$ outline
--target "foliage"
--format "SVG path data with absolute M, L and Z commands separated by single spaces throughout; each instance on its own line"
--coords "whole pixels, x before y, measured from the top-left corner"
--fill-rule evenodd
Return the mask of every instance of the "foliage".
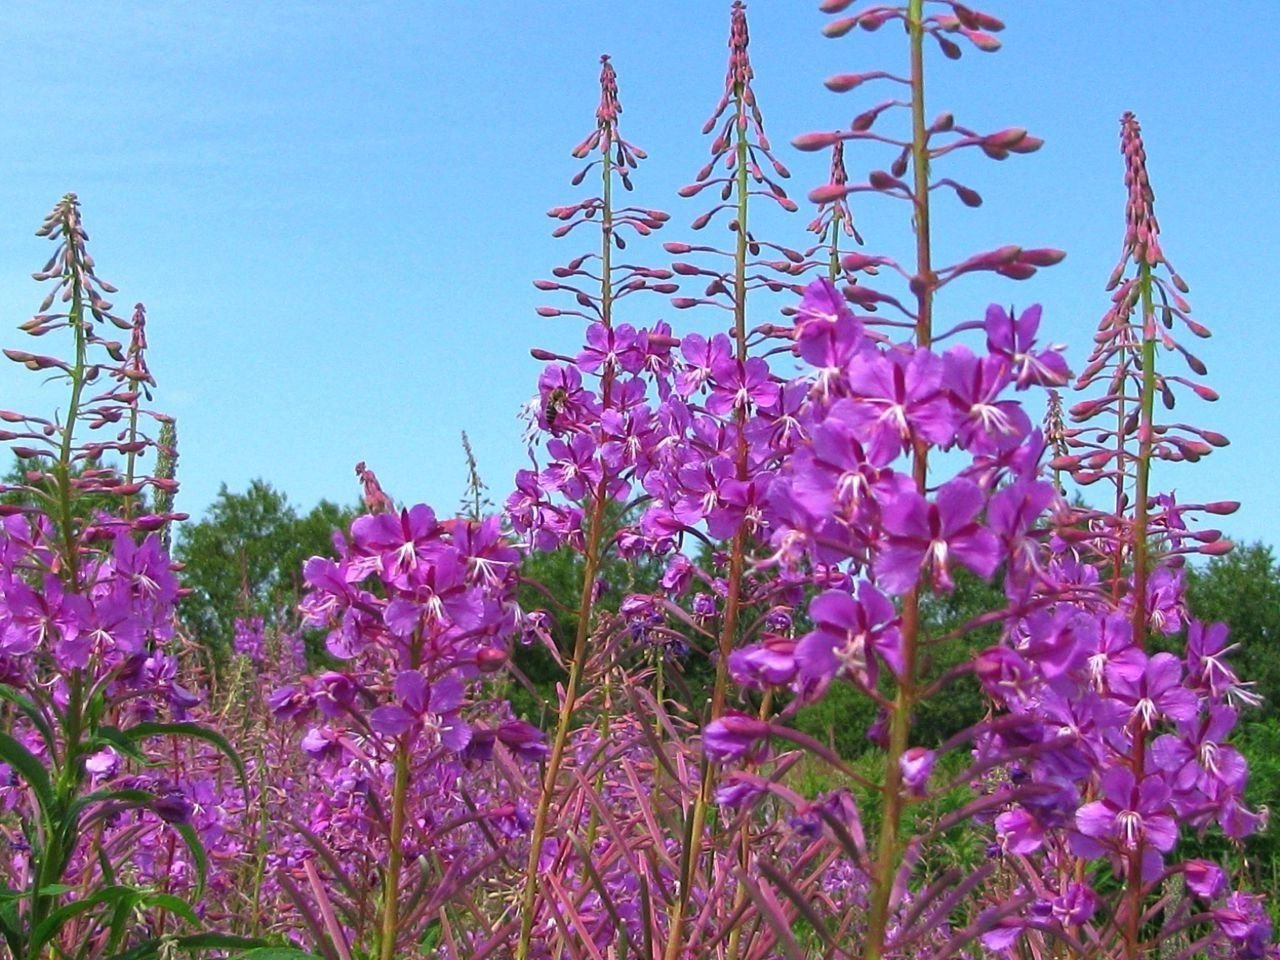
M 173 557 L 183 565 L 183 582 L 190 592 L 182 598 L 178 610 L 187 629 L 200 643 L 224 654 L 231 649 L 237 619 L 262 618 L 267 627 L 287 622 L 302 595 L 302 568 L 306 558 L 331 551 L 333 534 L 349 525 L 355 510 L 323 500 L 301 516 L 285 495 L 262 479 L 255 479 L 243 493 L 231 492 L 224 484 L 203 518 L 179 525 Z

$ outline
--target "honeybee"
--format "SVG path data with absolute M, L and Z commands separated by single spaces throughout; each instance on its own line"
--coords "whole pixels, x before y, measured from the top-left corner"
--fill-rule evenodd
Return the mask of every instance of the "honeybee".
M 548 429 L 554 430 L 556 421 L 564 411 L 568 400 L 568 391 L 562 387 L 556 387 L 549 392 L 544 407 L 544 416 Z

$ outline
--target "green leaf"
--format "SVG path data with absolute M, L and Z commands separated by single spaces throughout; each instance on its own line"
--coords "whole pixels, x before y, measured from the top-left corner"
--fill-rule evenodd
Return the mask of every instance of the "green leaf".
M 116 804 L 123 808 L 147 807 L 155 798 L 153 793 L 139 789 L 107 788 L 92 792 L 76 799 L 68 809 L 68 819 L 72 821 L 91 806 L 95 804 Z
M 129 758 L 143 765 L 148 765 L 149 762 L 134 740 L 130 739 L 123 731 L 113 726 L 101 726 L 96 731 L 96 735 L 88 741 L 87 747 L 92 750 L 99 749 L 110 746 Z
M 38 954 L 43 945 L 54 939 L 69 920 L 102 904 L 118 904 L 124 901 L 131 906 L 139 900 L 139 893 L 134 887 L 116 885 L 102 888 L 82 899 L 66 904 L 51 912 L 32 932 L 29 949 L 34 954 Z
M 223 735 L 212 729 L 197 723 L 187 722 L 164 723 L 160 722 L 141 722 L 130 727 L 123 731 L 124 735 L 135 741 L 150 736 L 170 736 L 187 737 L 203 740 L 216 747 L 230 759 L 242 782 L 246 782 L 247 776 L 243 762 L 236 751 Z
M 126 951 L 114 954 L 107 960 L 146 960 L 157 955 L 161 948 L 176 948 L 189 951 L 221 949 L 250 950 L 266 946 L 260 938 L 249 938 L 217 933 L 207 932 L 183 936 L 156 938 L 144 942 L 133 947 Z
M 263 947 L 249 950 L 240 955 L 241 960 L 323 960 L 314 954 L 290 947 Z
M 208 859 L 202 843 L 193 827 L 186 823 L 172 823 L 171 827 L 178 831 L 191 854 L 197 870 L 197 881 L 195 895 L 197 899 L 202 895 L 207 877 L 208 869 Z
M 8 685 L 0 683 L 0 699 L 7 700 L 19 708 L 32 722 L 40 733 L 47 747 L 52 748 L 56 741 L 53 729 L 46 714 L 42 711 L 36 703 Z
M 25 931 L 17 912 L 17 905 L 12 902 L 0 902 L 0 932 L 8 946 L 11 955 L 20 956 L 24 954 Z
M 51 817 L 54 806 L 54 797 L 52 785 L 47 772 L 42 762 L 15 738 L 6 733 L 0 732 L 0 760 L 8 764 L 26 781 L 35 794 L 42 813 L 46 819 Z
M 154 907 L 167 911 L 195 925 L 200 925 L 200 919 L 195 913 L 191 905 L 181 898 L 171 894 L 157 892 L 155 893 L 140 893 L 138 900 L 139 905 Z

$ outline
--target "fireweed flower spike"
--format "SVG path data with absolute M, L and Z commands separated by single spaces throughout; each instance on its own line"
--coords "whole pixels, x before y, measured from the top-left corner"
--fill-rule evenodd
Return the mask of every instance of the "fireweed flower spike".
M 1036 749 L 1020 764 L 1021 776 L 1032 783 L 1059 784 L 1076 798 L 1045 809 L 1022 799 L 1001 815 L 998 826 L 1030 860 L 1061 897 L 1070 888 L 1090 893 L 1096 915 L 1083 926 L 1108 955 L 1133 959 L 1176 944 L 1177 933 L 1194 929 L 1200 948 L 1235 956 L 1269 956 L 1260 939 L 1251 955 L 1243 929 L 1229 921 L 1230 903 L 1247 903 L 1247 895 L 1228 892 L 1227 883 L 1203 885 L 1216 908 L 1205 914 L 1187 900 L 1161 899 L 1163 882 L 1183 871 L 1197 878 L 1206 872 L 1200 861 L 1179 865 L 1175 847 L 1178 823 L 1239 838 L 1255 829 L 1260 819 L 1243 805 L 1244 760 L 1223 741 L 1237 721 L 1234 704 L 1248 703 L 1249 693 L 1226 661 L 1226 628 L 1200 624 L 1186 609 L 1181 565 L 1187 553 L 1223 550 L 1217 531 L 1192 532 L 1186 520 L 1193 512 L 1230 513 L 1234 504 L 1178 505 L 1172 497 L 1150 493 L 1150 470 L 1154 460 L 1194 460 L 1210 450 L 1206 430 L 1155 422 L 1155 398 L 1171 407 L 1176 383 L 1211 399 L 1210 388 L 1157 369 L 1158 347 L 1182 354 L 1195 374 L 1204 375 L 1203 365 L 1179 346 L 1172 333 L 1176 321 L 1202 337 L 1208 331 L 1189 317 L 1185 282 L 1171 269 L 1161 246 L 1140 130 L 1131 114 L 1120 123 L 1127 196 L 1124 252 L 1107 286 L 1113 296 L 1076 389 L 1096 388 L 1102 395 L 1071 407 L 1072 427 L 1063 427 L 1060 407 L 1050 407 L 1055 476 L 1071 475 L 1082 486 L 1105 481 L 1114 493 L 1110 511 L 1059 508 L 1043 562 L 1041 594 L 1055 607 L 1053 618 L 1034 613 L 1015 627 L 1014 648 L 1055 667 L 1037 679 L 1029 662 L 991 656 L 978 674 L 989 694 L 1013 713 L 1038 711 L 1075 739 L 1065 750 Z M 999 318 L 987 327 L 991 347 L 1010 357 L 1031 352 Z M 1187 626 L 1185 655 L 1146 652 L 1152 638 L 1178 633 Z M 1170 904 L 1160 930 L 1151 930 L 1144 919 L 1156 901 Z
M 657 210 L 616 204 L 615 188 L 633 189 L 632 174 L 645 152 L 625 139 L 619 131 L 620 104 L 616 72 L 608 56 L 602 56 L 596 128 L 573 149 L 575 159 L 593 157 L 572 180 L 576 187 L 595 169 L 600 179 L 600 194 L 548 212 L 561 223 L 552 234 L 558 238 L 589 222 L 600 229 L 599 252 L 581 255 L 553 271 L 554 280 L 539 280 L 535 285 L 541 290 L 570 293 L 578 309 L 540 307 L 541 316 L 576 316 L 587 321 L 586 345 L 576 358 L 560 358 L 543 370 L 536 405 L 536 427 L 550 435 L 544 448 L 551 462 L 542 470 L 522 471 L 517 490 L 507 502 L 507 515 L 514 529 L 533 549 L 551 549 L 569 543 L 584 552 L 583 585 L 567 679 L 562 689 L 555 733 L 542 778 L 525 873 L 520 883 L 520 928 L 514 956 L 525 960 L 535 939 L 546 939 L 539 929 L 551 925 L 562 909 L 540 881 L 548 846 L 567 854 L 568 845 L 548 834 L 572 827 L 572 823 L 552 824 L 551 810 L 567 806 L 578 785 L 561 777 L 589 660 L 588 640 L 596 626 L 596 583 L 610 544 L 606 539 L 607 505 L 627 502 L 637 466 L 647 458 L 656 432 L 641 376 L 656 375 L 661 393 L 669 392 L 670 350 L 676 342 L 663 322 L 644 330 L 615 322 L 616 303 L 642 290 L 668 294 L 676 290 L 671 271 L 615 261 L 615 253 L 626 249 L 628 232 L 644 238 L 664 225 L 669 215 Z M 606 706 L 600 721 L 607 732 L 610 713 Z
M 0 863 L 6 886 L 0 929 L 9 953 L 18 960 L 78 951 L 91 944 L 148 948 L 133 928 L 133 913 L 162 891 L 169 908 L 198 926 L 192 903 L 209 876 L 206 837 L 196 819 L 194 757 L 202 744 L 229 756 L 239 776 L 221 775 L 235 794 L 243 788 L 244 765 L 220 734 L 193 721 L 202 699 L 179 683 L 175 653 L 177 580 L 156 532 L 178 517 L 165 506 L 155 513 L 140 513 L 143 491 L 169 497 L 177 487 L 173 477 L 143 475 L 139 461 L 156 443 L 142 430 L 147 418 L 166 426 L 170 419 L 146 408 L 154 382 L 146 362 L 145 312 L 139 303 L 130 322 L 112 314 L 113 286 L 97 276 L 77 198 L 69 193 L 53 209 L 37 232 L 57 246 L 35 278 L 54 286 L 23 331 L 39 337 L 64 329 L 71 335 L 70 359 L 6 349 L 9 359 L 66 379 L 69 398 L 63 415 L 50 420 L 4 411 L 2 439 L 19 442 L 14 451 L 26 462 L 25 484 L 7 491 L 22 497 L 0 526 L 0 694 L 4 723 L 0 738 L 0 810 L 4 811 Z M 159 911 L 148 935 L 165 936 L 165 910 Z M 112 338 L 117 331 L 130 331 L 128 347 Z M 123 458 L 123 474 L 110 460 Z
M 302 726 L 318 709 L 320 722 L 307 726 L 299 745 L 317 767 L 310 777 L 324 810 L 284 840 L 299 855 L 318 851 L 327 866 L 323 876 L 339 886 L 344 878 L 333 871 L 334 856 L 381 866 L 378 917 L 365 917 L 351 936 L 378 957 L 393 957 L 420 940 L 435 914 L 423 911 L 423 883 L 436 885 L 426 904 L 437 906 L 457 894 L 462 875 L 496 855 L 497 835 L 465 829 L 476 818 L 507 817 L 512 799 L 498 776 L 464 770 L 464 764 L 495 760 L 493 726 L 469 719 L 477 679 L 503 661 L 518 620 L 514 596 L 518 552 L 500 537 L 495 519 L 441 519 L 423 503 L 397 511 L 388 508 L 391 500 L 362 465 L 359 472 L 371 510 L 353 521 L 347 536 L 337 538 L 338 558 L 311 558 L 304 571 L 309 590 L 302 604 L 304 624 L 326 630 L 326 647 L 344 668 L 283 686 L 270 697 L 273 712 Z M 509 755 L 526 764 L 538 756 L 535 733 L 521 729 L 501 741 Z M 385 814 L 370 822 L 364 795 L 373 794 Z M 443 816 L 439 833 L 422 834 L 422 825 Z M 347 852 L 353 830 L 365 841 L 364 849 Z M 418 857 L 433 858 L 437 866 L 426 872 Z M 528 825 L 511 822 L 513 834 L 522 835 Z M 482 745 L 470 750 L 479 729 Z

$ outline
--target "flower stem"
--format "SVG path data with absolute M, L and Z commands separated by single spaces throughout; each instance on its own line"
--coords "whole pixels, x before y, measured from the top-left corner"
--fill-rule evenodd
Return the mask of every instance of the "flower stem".
M 387 874 L 384 882 L 381 933 L 379 944 L 379 960 L 393 960 L 396 956 L 396 938 L 399 916 L 399 884 L 403 853 L 403 841 L 406 817 L 405 811 L 410 759 L 408 742 L 402 738 L 397 746 L 395 776 L 392 800 L 392 818 L 390 828 Z
M 594 492 L 584 550 L 584 564 L 574 648 L 551 750 L 544 773 L 531 839 L 520 904 L 521 928 L 515 956 L 517 960 L 526 960 L 533 932 L 540 861 L 546 837 L 549 814 L 565 752 L 584 667 L 594 605 L 595 583 L 600 568 L 604 536 L 607 483 L 603 478 Z M 601 286 L 600 303 L 601 323 L 611 329 L 613 295 L 611 278 L 613 234 L 612 196 L 614 131 L 607 125 L 602 129 L 601 144 L 602 209 L 601 214 Z M 601 389 L 603 406 L 609 408 L 614 373 L 606 366 Z
M 747 137 L 747 108 L 744 85 L 740 80 L 735 86 L 736 171 L 735 180 L 737 211 L 734 286 L 734 335 L 737 359 L 743 363 L 747 358 L 746 318 L 748 236 L 747 225 L 749 188 L 748 171 L 750 152 Z M 709 718 L 713 720 L 723 715 L 727 698 L 728 662 L 737 635 L 742 583 L 745 571 L 746 532 L 741 526 L 732 541 L 725 603 L 719 638 Z M 683 938 L 683 925 L 694 877 L 697 873 L 712 787 L 713 767 L 704 762 L 692 813 L 692 826 L 678 898 L 673 909 L 664 960 L 676 960 Z M 747 412 L 740 405 L 736 411 L 737 427 L 736 471 L 738 480 L 748 479 L 746 439 L 743 430 Z
M 902 669 L 890 714 L 889 741 L 884 763 L 883 810 L 871 880 L 865 960 L 879 960 L 884 955 L 889 923 L 890 897 L 901 854 L 900 838 L 903 804 L 900 761 L 909 744 L 911 719 L 916 697 L 917 654 L 920 628 L 920 589 L 918 584 L 904 597 L 902 615 Z M 910 48 L 912 103 L 913 224 L 916 236 L 916 348 L 927 349 L 932 343 L 932 301 L 937 282 L 931 266 L 928 135 L 925 122 L 923 44 L 923 0 L 910 0 L 907 13 Z M 912 471 L 916 490 L 923 494 L 927 487 L 927 448 L 922 441 L 914 444 Z

